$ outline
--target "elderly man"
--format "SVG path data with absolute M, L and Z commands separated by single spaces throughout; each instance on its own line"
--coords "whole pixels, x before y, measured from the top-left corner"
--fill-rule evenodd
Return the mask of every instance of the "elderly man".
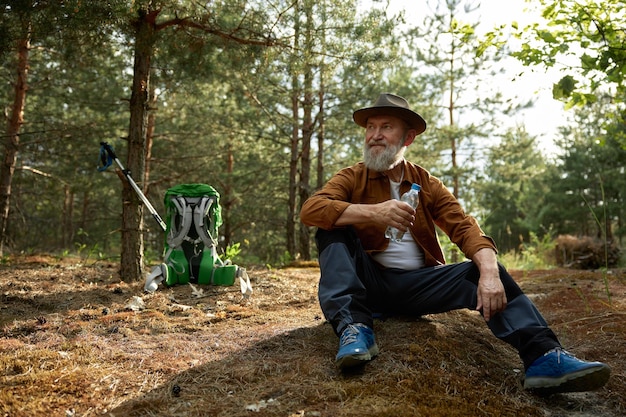
M 485 235 L 474 218 L 466 214 L 457 200 L 442 182 L 423 168 L 404 159 L 405 149 L 427 128 L 424 119 L 411 109 L 404 98 L 391 94 L 381 94 L 373 106 L 356 110 L 353 115 L 355 123 L 365 129 L 364 161 L 341 170 L 304 203 L 301 212 L 302 223 L 318 228 L 316 235 L 321 273 L 318 296 L 322 311 L 339 337 L 339 350 L 335 361 L 341 369 L 365 364 L 379 353 L 373 330 L 373 315 L 379 313 L 419 316 L 464 308 L 480 311 L 493 335 L 517 349 L 525 367 L 525 388 L 547 393 L 593 390 L 603 386 L 609 378 L 610 368 L 603 363 L 582 361 L 566 352 L 538 310 L 497 260 L 495 242 Z M 447 265 L 436 235 L 435 225 L 444 231 L 470 261 Z M 421 186 L 417 210 L 401 201 L 400 197 L 414 183 Z M 385 229 L 390 226 L 407 232 L 399 242 L 385 238 Z

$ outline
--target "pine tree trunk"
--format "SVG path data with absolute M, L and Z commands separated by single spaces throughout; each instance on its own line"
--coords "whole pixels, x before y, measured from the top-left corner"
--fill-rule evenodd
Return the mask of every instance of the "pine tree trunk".
M 18 41 L 18 56 L 17 75 L 14 90 L 14 98 L 7 128 L 7 133 L 4 146 L 5 150 L 3 163 L 0 172 L 0 257 L 4 252 L 4 247 L 5 243 L 10 209 L 11 185 L 17 161 L 17 157 L 19 146 L 19 134 L 21 127 L 24 122 L 24 111 L 27 88 L 28 65 L 30 42 L 30 23 L 26 27 L 24 38 Z
M 325 86 L 323 76 L 323 68 L 321 72 L 319 99 L 319 108 L 318 112 L 319 118 L 319 125 L 317 137 L 317 145 L 318 149 L 316 173 L 316 190 L 321 189 L 324 184 L 324 159 L 323 161 L 325 150 L 324 144 L 325 134 L 325 116 L 324 118 L 325 104 L 324 98 L 325 92 Z
M 72 241 L 74 236 L 73 211 L 74 199 L 74 195 L 69 185 L 65 183 L 64 188 L 63 217 L 61 234 L 62 238 L 62 247 L 67 248 Z
M 451 163 L 452 169 L 453 195 L 457 198 L 459 198 L 459 171 L 457 163 L 457 142 L 454 131 L 455 122 L 454 118 L 455 104 L 454 98 L 455 94 L 455 81 L 454 77 L 450 77 L 449 107 L 448 108 L 449 115 L 450 135 Z M 458 254 L 457 250 L 453 250 L 451 254 L 451 262 L 454 263 L 458 262 Z M 450 74 L 454 74 L 454 59 L 450 59 Z
M 141 10 L 137 21 L 134 60 L 134 74 L 130 105 L 130 120 L 128 142 L 128 155 L 126 168 L 130 171 L 131 176 L 141 190 L 145 171 L 147 125 L 149 106 L 149 85 L 151 60 L 156 32 L 155 23 L 158 12 Z M 143 280 L 144 271 L 144 235 L 143 207 L 138 196 L 130 186 L 124 186 L 122 194 L 123 203 L 122 226 L 121 276 L 122 280 L 130 282 Z
M 157 100 L 154 85 L 151 85 L 150 89 L 149 106 L 149 110 L 147 118 L 146 143 L 146 150 L 144 174 L 144 185 L 143 190 L 144 194 L 148 195 L 150 188 L 150 176 L 151 168 L 152 148 L 154 141 L 154 134 L 156 123 L 156 117 L 155 112 L 157 104 Z
M 292 121 L 292 133 L 290 151 L 289 174 L 288 207 L 288 211 L 286 228 L 287 238 L 287 252 L 293 257 L 296 252 L 296 219 L 297 215 L 296 210 L 297 184 L 299 153 L 299 86 L 298 73 L 294 70 L 291 80 L 292 82 L 291 89 Z M 294 23 L 294 50 L 298 50 L 299 46 L 300 28 L 298 18 Z M 294 6 L 294 10 L 299 10 L 296 0 Z
M 231 219 L 231 213 L 233 205 L 235 201 L 233 189 L 234 154 L 233 152 L 232 143 L 229 142 L 227 148 L 226 165 L 226 181 L 222 181 L 223 192 L 221 196 L 221 206 L 222 210 L 223 230 L 224 241 L 222 243 L 224 250 L 231 244 L 233 231 Z
M 312 68 L 306 64 L 304 78 L 304 95 L 303 114 L 302 137 L 299 190 L 299 196 L 298 213 L 303 204 L 308 198 L 310 194 L 310 174 L 311 166 L 310 155 L 311 141 L 313 134 L 314 125 L 312 116 L 313 102 L 312 80 L 313 80 Z M 306 260 L 310 259 L 310 229 L 299 221 L 299 241 L 298 254 Z M 297 214 L 294 221 L 297 221 Z
M 291 155 L 289 167 L 289 191 L 288 200 L 287 233 L 287 252 L 293 257 L 296 252 L 295 226 L 296 210 L 296 205 L 298 165 L 299 155 L 298 156 L 299 146 L 299 130 L 298 115 L 299 109 L 297 91 L 297 82 L 294 80 L 292 95 L 292 133 L 290 155 Z

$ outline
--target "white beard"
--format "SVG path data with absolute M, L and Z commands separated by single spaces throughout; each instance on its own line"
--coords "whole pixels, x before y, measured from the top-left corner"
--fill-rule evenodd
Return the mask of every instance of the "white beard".
M 387 145 L 384 150 L 374 153 L 371 148 L 366 144 L 364 147 L 364 162 L 367 168 L 371 169 L 378 172 L 383 172 L 391 169 L 397 165 L 403 158 L 407 146 L 397 145 Z

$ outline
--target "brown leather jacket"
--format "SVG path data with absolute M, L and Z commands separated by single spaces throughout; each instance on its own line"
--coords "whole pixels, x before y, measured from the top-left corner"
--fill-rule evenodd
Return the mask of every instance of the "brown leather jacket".
M 400 186 L 400 194 L 406 192 L 414 182 L 421 186 L 419 206 L 416 211 L 416 219 L 410 231 L 414 239 L 424 251 L 426 267 L 445 264 L 445 258 L 436 234 L 435 225 L 445 232 L 469 260 L 481 248 L 491 248 L 496 252 L 496 245 L 490 237 L 486 236 L 474 218 L 466 214 L 456 198 L 440 181 L 423 168 L 404 160 L 404 178 Z M 350 167 L 342 169 L 329 180 L 322 189 L 318 191 L 305 202 L 300 213 L 301 219 L 305 225 L 318 227 L 327 230 L 333 229 L 337 220 L 345 209 L 351 204 L 374 204 L 391 199 L 388 177 L 378 172 L 367 169 L 362 162 Z M 389 242 L 384 236 L 386 226 L 372 223 L 353 225 L 365 250 L 369 253 L 381 252 L 386 249 Z

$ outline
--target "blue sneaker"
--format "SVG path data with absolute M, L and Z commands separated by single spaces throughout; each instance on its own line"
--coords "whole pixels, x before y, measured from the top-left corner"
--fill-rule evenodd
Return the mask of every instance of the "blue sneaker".
M 355 323 L 347 326 L 340 335 L 340 346 L 336 357 L 335 362 L 340 368 L 354 367 L 365 363 L 369 361 L 379 353 L 379 349 L 375 341 L 374 334 L 371 328 L 361 323 Z
M 568 392 L 591 391 L 604 386 L 610 377 L 610 369 L 606 364 L 599 362 L 589 362 L 578 359 L 561 348 L 556 348 L 549 351 L 532 363 L 526 371 L 525 375 L 524 388 L 533 390 L 540 394 L 550 394 Z

